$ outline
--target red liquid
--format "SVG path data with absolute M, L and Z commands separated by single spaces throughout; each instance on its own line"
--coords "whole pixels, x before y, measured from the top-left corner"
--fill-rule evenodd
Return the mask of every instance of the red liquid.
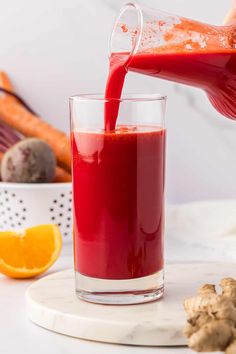
M 145 53 L 136 54 L 131 60 L 127 68 L 124 66 L 127 59 L 127 53 L 116 53 L 111 56 L 111 67 L 109 79 L 107 84 L 106 97 L 120 97 L 121 90 L 127 70 L 164 79 L 197 87 L 205 90 L 210 101 L 217 111 L 229 118 L 236 119 L 236 50 L 202 51 L 182 52 L 178 50 L 174 53 L 172 48 L 172 52 L 159 52 Z M 108 122 L 112 122 L 111 129 L 115 128 L 115 121 L 118 111 L 118 104 L 116 104 L 116 108 L 112 110 L 113 114 L 106 110 L 106 128 L 111 128 Z M 118 74 L 121 81 L 117 80 L 117 74 Z M 115 85 L 119 81 L 118 87 Z M 122 73 L 119 75 L 119 70 Z
M 111 99 L 115 98 L 116 99 L 120 99 L 125 78 L 127 72 L 127 68 L 125 67 L 125 63 L 127 59 L 127 54 L 125 53 L 117 54 L 111 56 L 110 61 L 109 73 L 106 84 L 105 98 Z M 106 131 L 110 131 L 115 130 L 116 122 L 118 114 L 119 108 L 119 101 L 115 102 L 113 100 L 109 102 L 105 103 L 104 125 Z
M 197 87 L 205 90 L 212 105 L 222 114 L 229 118 L 236 119 L 236 35 L 235 26 L 217 27 L 183 18 L 180 18 L 171 24 L 163 21 L 154 21 L 145 25 L 143 29 L 142 39 L 140 45 L 140 51 L 133 55 L 129 56 L 129 53 L 112 53 L 110 60 L 110 71 L 106 88 L 106 98 L 120 97 L 121 92 L 126 72 L 131 71 Z M 116 112 L 118 104 L 112 114 L 106 110 L 105 115 L 106 129 L 112 123 L 113 130 Z M 153 38 L 160 43 L 158 47 L 150 47 L 150 43 L 155 42 Z M 123 25 L 121 28 L 124 32 L 134 31 Z
M 74 158 L 73 163 L 75 230 L 75 264 L 77 271 L 87 276 L 108 279 L 129 279 L 151 275 L 163 268 L 163 214 L 165 130 L 152 127 L 139 127 L 139 131 L 133 130 L 130 126 L 122 130 L 115 126 L 119 108 L 119 101 L 105 103 L 105 132 L 76 132 L 72 140 Z M 125 66 L 128 54 L 124 53 L 113 54 L 110 63 L 110 72 L 107 83 L 106 92 L 106 98 L 120 98 L 125 77 L 127 70 L 170 80 L 202 88 L 207 92 L 209 98 L 218 111 L 231 118 L 236 118 L 236 51 L 193 51 L 188 53 L 177 50 L 166 52 L 154 52 L 136 54 L 129 62 L 129 67 Z
M 134 55 L 127 63 L 128 53 L 116 53 L 110 57 L 110 69 L 105 96 L 108 100 L 105 105 L 105 113 L 104 132 L 75 132 L 72 138 L 73 156 L 73 170 L 75 234 L 74 241 L 76 271 L 88 276 L 109 279 L 129 279 L 151 275 L 163 268 L 163 212 L 164 178 L 165 132 L 162 128 L 152 127 L 138 127 L 139 131 L 128 127 L 122 129 L 116 126 L 119 107 L 119 101 L 109 102 L 109 98 L 120 98 L 127 71 L 132 71 L 194 86 L 204 89 L 214 107 L 227 117 L 236 119 L 236 50 L 220 48 L 222 44 L 220 36 L 215 36 L 218 29 L 186 20 L 175 26 L 172 33 L 167 33 L 166 41 L 176 35 L 176 30 L 188 30 L 202 33 L 201 40 L 205 38 L 207 42 L 204 50 L 199 42 L 194 43 L 191 39 L 174 46 L 167 46 Z M 186 51 L 190 44 L 192 50 Z M 225 30 L 231 33 L 231 28 Z
M 229 118 L 236 119 L 236 50 L 220 50 L 218 51 L 208 51 L 183 53 L 179 52 L 173 53 L 144 53 L 134 56 L 129 65 L 129 70 L 185 84 L 201 88 L 205 90 L 213 106 L 222 114 Z
M 75 132 L 72 138 L 73 158 L 74 217 L 75 222 L 74 233 L 75 266 L 77 271 L 87 276 L 108 279 L 129 279 L 151 275 L 163 268 L 163 224 L 164 170 L 165 130 L 155 127 L 141 127 L 138 131 L 131 128 L 117 128 L 115 132 Z

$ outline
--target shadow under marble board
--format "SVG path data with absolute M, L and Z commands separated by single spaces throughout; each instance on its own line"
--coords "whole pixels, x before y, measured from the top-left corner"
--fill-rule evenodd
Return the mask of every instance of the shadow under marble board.
M 63 334 L 84 339 L 112 343 L 151 346 L 178 346 L 187 344 L 182 332 L 186 319 L 183 307 L 184 299 L 195 294 L 199 286 L 205 283 L 213 283 L 218 284 L 220 279 L 227 276 L 236 277 L 236 268 L 232 264 L 216 263 L 187 263 L 183 264 L 166 264 L 165 295 L 163 299 L 155 302 L 140 305 L 122 306 L 98 305 L 84 302 L 75 297 L 74 286 L 74 274 L 72 270 L 61 271 L 45 277 L 33 283 L 26 292 L 26 304 L 28 316 L 33 322 L 47 329 Z

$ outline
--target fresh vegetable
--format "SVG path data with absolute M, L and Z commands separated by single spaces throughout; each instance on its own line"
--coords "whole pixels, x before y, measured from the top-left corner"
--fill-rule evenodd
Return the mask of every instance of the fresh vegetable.
M 56 183 L 71 182 L 71 174 L 66 171 L 62 168 L 57 166 L 56 169 L 55 177 L 53 181 L 54 182 Z
M 16 144 L 5 153 L 2 160 L 1 165 L 1 175 L 2 181 L 6 182 L 27 183 L 41 183 L 52 182 L 55 176 L 56 162 L 55 156 L 52 150 L 48 144 L 41 140 L 34 138 L 29 138 L 21 141 Z
M 3 153 L 7 151 L 10 147 L 16 143 L 21 140 L 21 138 L 19 134 L 18 134 L 12 129 L 6 125 L 0 122 L 0 152 Z
M 0 87 L 1 87 L 11 92 L 14 92 L 13 87 L 6 73 L 1 71 L 0 72 Z
M 222 294 L 217 294 L 214 284 L 204 284 L 199 290 L 197 296 L 185 300 L 184 304 L 185 310 L 188 316 L 188 323 L 184 329 L 184 333 L 187 337 L 189 347 L 194 350 L 200 352 L 225 351 L 226 354 L 236 354 L 236 280 L 229 278 L 223 278 L 220 283 L 222 290 Z
M 23 139 L 23 136 L 21 136 L 10 127 L 4 124 L 0 123 L 0 165 L 1 165 L 1 161 L 5 152 L 10 148 L 17 142 Z M 57 166 L 56 168 L 55 177 L 53 181 L 54 182 L 56 183 L 71 182 L 71 174 L 63 169 L 63 168 Z M 0 168 L 0 175 L 1 173 L 1 167 Z
M 69 139 L 66 134 L 60 131 L 48 123 L 44 121 L 35 114 L 31 113 L 27 108 L 23 106 L 21 102 L 15 97 L 11 95 L 3 93 L 0 97 L 0 120 L 6 124 L 13 128 L 22 134 L 26 137 L 35 137 L 40 139 L 44 141 L 50 145 L 56 157 L 59 166 L 63 167 L 69 172 L 71 168 L 70 159 L 70 143 Z M 13 92 L 12 86 L 6 74 L 0 71 L 0 86 L 4 89 Z

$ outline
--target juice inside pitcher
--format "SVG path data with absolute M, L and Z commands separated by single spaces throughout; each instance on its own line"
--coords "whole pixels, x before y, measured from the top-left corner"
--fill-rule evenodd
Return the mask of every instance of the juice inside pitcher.
M 140 8 L 136 5 L 129 4 L 122 11 L 115 25 L 111 41 L 110 72 L 106 89 L 106 97 L 120 97 L 126 72 L 131 71 L 201 88 L 206 92 L 210 101 L 217 111 L 229 118 L 236 119 L 236 27 L 228 26 L 213 26 L 154 10 Z M 118 107 L 113 107 L 112 112 L 106 110 L 106 127 L 113 129 L 115 124 Z

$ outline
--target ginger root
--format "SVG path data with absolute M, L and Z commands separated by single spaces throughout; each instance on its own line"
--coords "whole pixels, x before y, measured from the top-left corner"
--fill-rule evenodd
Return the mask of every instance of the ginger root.
M 215 289 L 215 285 L 209 284 L 205 284 L 199 289 L 198 294 L 197 296 L 192 298 L 186 299 L 184 303 L 184 307 L 186 312 L 190 318 L 196 315 L 201 312 L 204 312 L 210 304 L 212 304 L 217 301 L 219 294 L 218 296 Z
M 231 343 L 227 348 L 225 352 L 225 354 L 235 354 L 236 352 L 236 336 L 233 341 Z
M 220 286 L 222 290 L 222 294 L 216 294 L 215 285 L 209 284 L 203 285 L 199 290 L 197 296 L 185 300 L 184 305 L 185 310 L 188 316 L 188 323 L 184 329 L 184 334 L 188 339 L 188 344 L 190 348 L 198 352 L 223 351 L 227 354 L 236 354 L 236 280 L 229 278 L 225 278 L 220 281 Z
M 231 278 L 225 278 L 220 281 L 220 286 L 222 289 L 222 295 L 231 299 L 235 304 L 236 307 L 236 280 Z

